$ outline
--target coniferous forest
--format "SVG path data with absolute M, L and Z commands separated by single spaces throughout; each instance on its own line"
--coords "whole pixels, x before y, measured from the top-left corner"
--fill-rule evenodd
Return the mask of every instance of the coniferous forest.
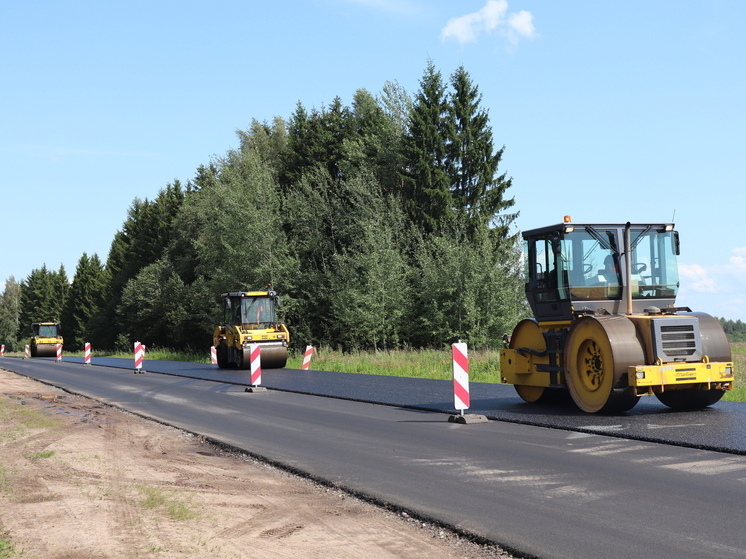
M 460 339 L 475 347 L 498 347 L 502 336 L 527 314 L 520 265 L 520 245 L 511 225 L 516 215 L 511 179 L 499 168 L 505 147 L 496 147 L 487 109 L 481 106 L 480 90 L 462 66 L 446 78 L 429 61 L 413 96 L 395 82 L 387 82 L 377 96 L 359 89 L 347 107 L 339 97 L 317 110 L 298 103 L 290 117 L 252 123 L 247 130 L 238 130 L 239 147 L 198 167 L 191 180 L 168 183 L 153 200 L 133 200 L 125 221 L 112 240 L 106 261 L 83 253 L 71 279 L 64 268 L 49 270 L 44 264 L 20 282 L 10 276 L 0 297 L 0 342 L 13 349 L 27 336 L 32 321 L 60 320 L 67 350 L 79 350 L 87 340 L 97 349 L 130 349 L 135 339 L 151 346 L 200 350 L 210 345 L 212 329 L 222 320 L 221 292 L 240 290 L 264 290 L 269 283 L 282 296 L 281 318 L 288 324 L 295 348 L 313 344 L 346 350 L 439 347 Z

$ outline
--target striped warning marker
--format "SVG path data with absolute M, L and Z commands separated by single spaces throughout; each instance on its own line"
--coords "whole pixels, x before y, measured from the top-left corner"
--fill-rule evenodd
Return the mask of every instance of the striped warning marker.
M 5 347 L 4 343 L 3 345 L 0 345 L 0 357 L 4 357 Z
M 309 344 L 306 348 L 303 360 L 301 370 L 308 370 L 309 368 L 311 359 L 314 351 L 314 347 Z
M 210 350 L 211 358 L 211 364 L 215 365 L 216 363 L 217 365 L 217 351 L 215 346 L 211 346 Z
M 91 345 L 89 342 L 85 342 L 84 347 L 84 364 L 86 365 L 90 365 L 91 363 Z
M 468 374 L 468 352 L 466 343 L 452 343 L 453 369 L 453 379 L 454 405 L 455 409 L 462 411 L 470 407 L 469 379 Z
M 134 344 L 134 356 L 135 372 L 137 373 L 142 372 L 142 368 L 144 357 L 145 350 L 143 344 L 137 340 Z
M 24 357 L 22 358 L 26 359 L 30 358 L 30 349 L 29 345 L 25 345 L 24 352 Z
M 56 343 L 56 361 L 59 362 L 62 360 L 62 344 L 58 343 L 57 345 Z
M 256 386 L 261 386 L 261 348 L 259 344 L 250 344 L 250 358 L 251 380 L 251 385 Z

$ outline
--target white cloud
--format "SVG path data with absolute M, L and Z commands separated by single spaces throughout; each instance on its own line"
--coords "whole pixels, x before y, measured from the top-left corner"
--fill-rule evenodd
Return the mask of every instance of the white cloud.
M 492 34 L 490 33 L 497 32 L 507 37 L 511 44 L 516 44 L 521 37 L 532 38 L 536 36 L 536 29 L 533 23 L 533 16 L 530 12 L 522 10 L 516 13 L 508 13 L 508 5 L 507 0 L 487 0 L 486 5 L 476 12 L 453 18 L 448 21 L 441 32 L 441 41 L 453 39 L 461 43 L 474 43 L 482 33 Z
M 679 264 L 679 271 L 681 287 L 677 299 L 678 304 L 689 306 L 693 309 L 728 319 L 737 319 L 746 320 L 746 247 L 732 248 L 732 254 L 726 263 L 704 266 L 697 264 Z

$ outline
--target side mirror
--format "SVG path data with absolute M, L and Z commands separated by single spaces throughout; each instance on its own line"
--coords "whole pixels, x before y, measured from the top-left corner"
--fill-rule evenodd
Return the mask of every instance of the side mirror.
M 680 254 L 680 244 L 679 235 L 678 231 L 674 231 L 673 234 L 673 246 L 674 254 L 677 256 L 681 255 Z
M 282 306 L 281 305 L 280 301 L 280 297 L 279 296 L 275 296 L 274 299 L 275 305 L 278 307 Z

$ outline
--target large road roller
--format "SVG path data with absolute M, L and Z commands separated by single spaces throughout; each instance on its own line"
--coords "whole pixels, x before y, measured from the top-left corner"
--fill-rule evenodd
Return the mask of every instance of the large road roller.
M 718 320 L 707 314 L 675 305 L 679 283 L 677 263 L 679 236 L 672 223 L 616 224 L 574 223 L 566 216 L 562 224 L 524 231 L 525 291 L 535 318 L 519 321 L 501 354 L 502 382 L 513 384 L 519 396 L 527 402 L 538 402 L 568 391 L 578 408 L 586 412 L 620 413 L 632 409 L 642 395 L 655 395 L 660 402 L 674 409 L 698 409 L 714 404 L 734 385 L 734 370 L 729 343 Z
M 280 303 L 280 299 L 276 291 L 232 292 L 222 294 L 225 313 L 224 324 L 216 328 L 213 335 L 213 343 L 216 348 L 218 367 L 224 368 L 250 369 L 250 348 L 252 344 L 260 344 L 260 361 L 262 369 L 281 368 L 286 366 L 290 336 L 287 326 L 277 320 L 276 309 Z
M 55 322 L 36 322 L 31 324 L 31 330 L 30 351 L 31 357 L 56 357 L 58 344 L 63 344 L 63 339 L 60 333 L 60 324 Z

